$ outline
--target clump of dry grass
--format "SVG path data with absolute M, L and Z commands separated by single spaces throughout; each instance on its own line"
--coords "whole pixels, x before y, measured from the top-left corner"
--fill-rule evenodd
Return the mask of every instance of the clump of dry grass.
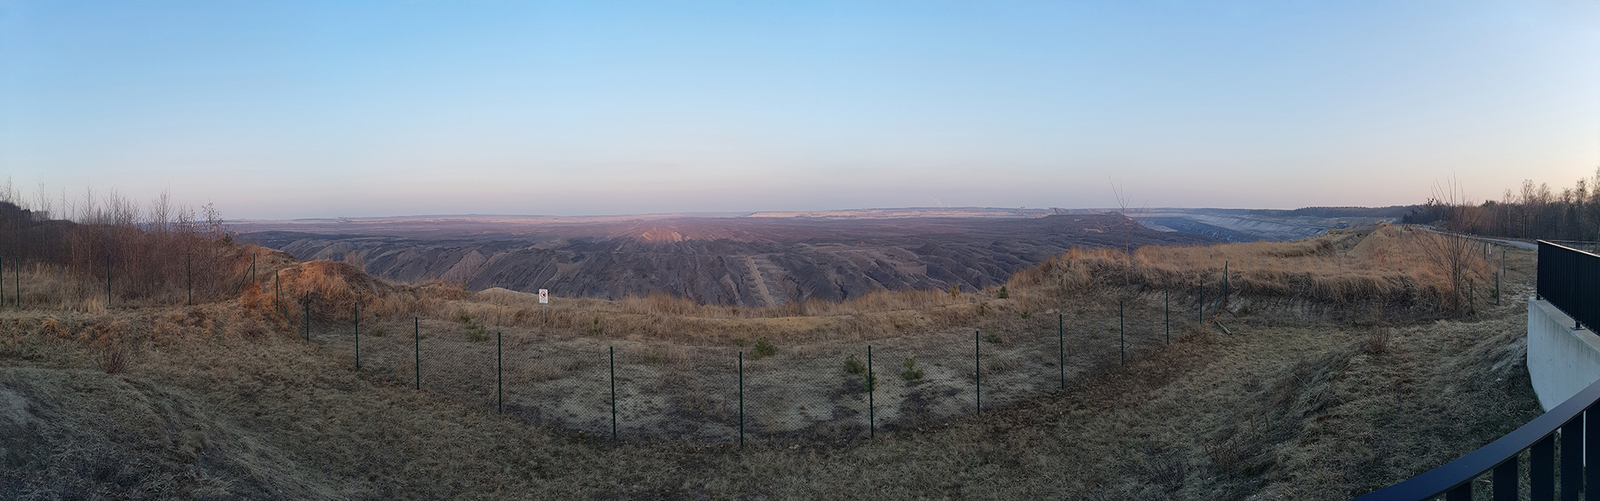
M 117 374 L 122 372 L 126 369 L 128 362 L 128 351 L 126 347 L 119 343 L 113 343 L 101 348 L 98 357 L 99 366 L 102 371 L 108 374 Z
M 1375 329 L 1368 333 L 1363 344 L 1363 351 L 1368 354 L 1373 355 L 1382 355 L 1388 353 L 1391 349 L 1393 334 L 1392 329 L 1386 328 Z

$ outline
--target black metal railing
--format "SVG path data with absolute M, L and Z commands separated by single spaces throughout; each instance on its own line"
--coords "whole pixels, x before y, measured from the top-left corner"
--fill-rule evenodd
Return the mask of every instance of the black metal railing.
M 1600 256 L 1540 239 L 1538 244 L 1537 293 L 1539 298 L 1544 299 L 1576 321 L 1579 326 L 1594 331 L 1595 326 L 1600 326 Z
M 1557 500 L 1557 469 L 1559 465 L 1559 500 L 1578 501 L 1586 483 L 1590 488 L 1583 499 L 1600 500 L 1600 408 L 1595 405 L 1600 398 L 1600 382 L 1595 382 L 1553 409 L 1507 435 L 1459 459 L 1389 487 L 1358 497 L 1357 501 L 1401 500 L 1418 501 L 1430 499 L 1443 494 L 1448 501 L 1473 499 L 1474 482 L 1481 475 L 1492 471 L 1490 481 L 1492 500 L 1509 501 L 1518 499 L 1522 473 L 1520 457 L 1523 451 L 1530 452 L 1526 478 L 1532 500 Z M 1560 444 L 1559 459 L 1556 453 L 1558 436 Z M 1545 251 L 1541 241 L 1541 255 Z
M 1565 240 L 1549 239 L 1544 241 L 1546 241 L 1570 248 L 1592 253 L 1600 251 L 1600 241 L 1570 240 Z

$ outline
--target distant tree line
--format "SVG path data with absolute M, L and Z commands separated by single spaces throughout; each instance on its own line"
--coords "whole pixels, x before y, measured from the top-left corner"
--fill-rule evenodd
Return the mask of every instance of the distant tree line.
M 1369 207 L 1307 207 L 1290 210 L 1256 209 L 1223 209 L 1218 212 L 1227 212 L 1236 211 L 1240 213 L 1281 217 L 1307 216 L 1321 218 L 1368 217 L 1386 218 L 1393 217 L 1404 217 L 1419 206 L 1413 205 L 1403 206 Z
M 1519 190 L 1506 189 L 1500 201 L 1489 200 L 1476 204 L 1446 196 L 1434 196 L 1402 218 L 1404 223 L 1435 224 L 1463 233 L 1514 238 L 1580 241 L 1600 241 L 1600 169 L 1594 177 L 1577 179 L 1575 186 L 1556 191 L 1544 183 L 1536 185 L 1532 180 L 1525 180 Z

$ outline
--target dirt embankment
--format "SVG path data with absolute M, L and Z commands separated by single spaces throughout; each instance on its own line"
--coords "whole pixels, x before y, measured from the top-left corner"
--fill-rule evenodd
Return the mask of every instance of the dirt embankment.
M 639 222 L 626 228 L 598 227 L 578 238 L 571 227 L 509 238 L 506 234 L 428 238 L 267 232 L 246 235 L 268 246 L 284 250 L 302 259 L 344 260 L 361 264 L 366 271 L 387 279 L 414 282 L 444 278 L 476 291 L 497 287 L 528 292 L 546 288 L 564 296 L 609 299 L 669 294 L 708 304 L 748 307 L 771 306 L 811 300 L 842 301 L 881 291 L 961 289 L 971 291 L 1004 284 L 1013 274 L 1073 247 L 1097 248 L 1151 245 L 1193 245 L 1217 242 L 1209 237 L 1151 230 L 1117 214 L 1099 214 L 1017 219 L 916 218 L 888 220 L 730 219 L 689 219 Z

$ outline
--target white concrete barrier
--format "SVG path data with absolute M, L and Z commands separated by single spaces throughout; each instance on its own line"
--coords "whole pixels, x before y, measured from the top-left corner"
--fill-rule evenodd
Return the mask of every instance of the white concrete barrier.
M 1530 298 L 1528 309 L 1527 346 L 1527 365 L 1535 392 L 1543 408 L 1547 411 L 1562 403 L 1600 378 L 1600 337 L 1590 330 L 1574 330 L 1575 321 L 1546 301 Z

